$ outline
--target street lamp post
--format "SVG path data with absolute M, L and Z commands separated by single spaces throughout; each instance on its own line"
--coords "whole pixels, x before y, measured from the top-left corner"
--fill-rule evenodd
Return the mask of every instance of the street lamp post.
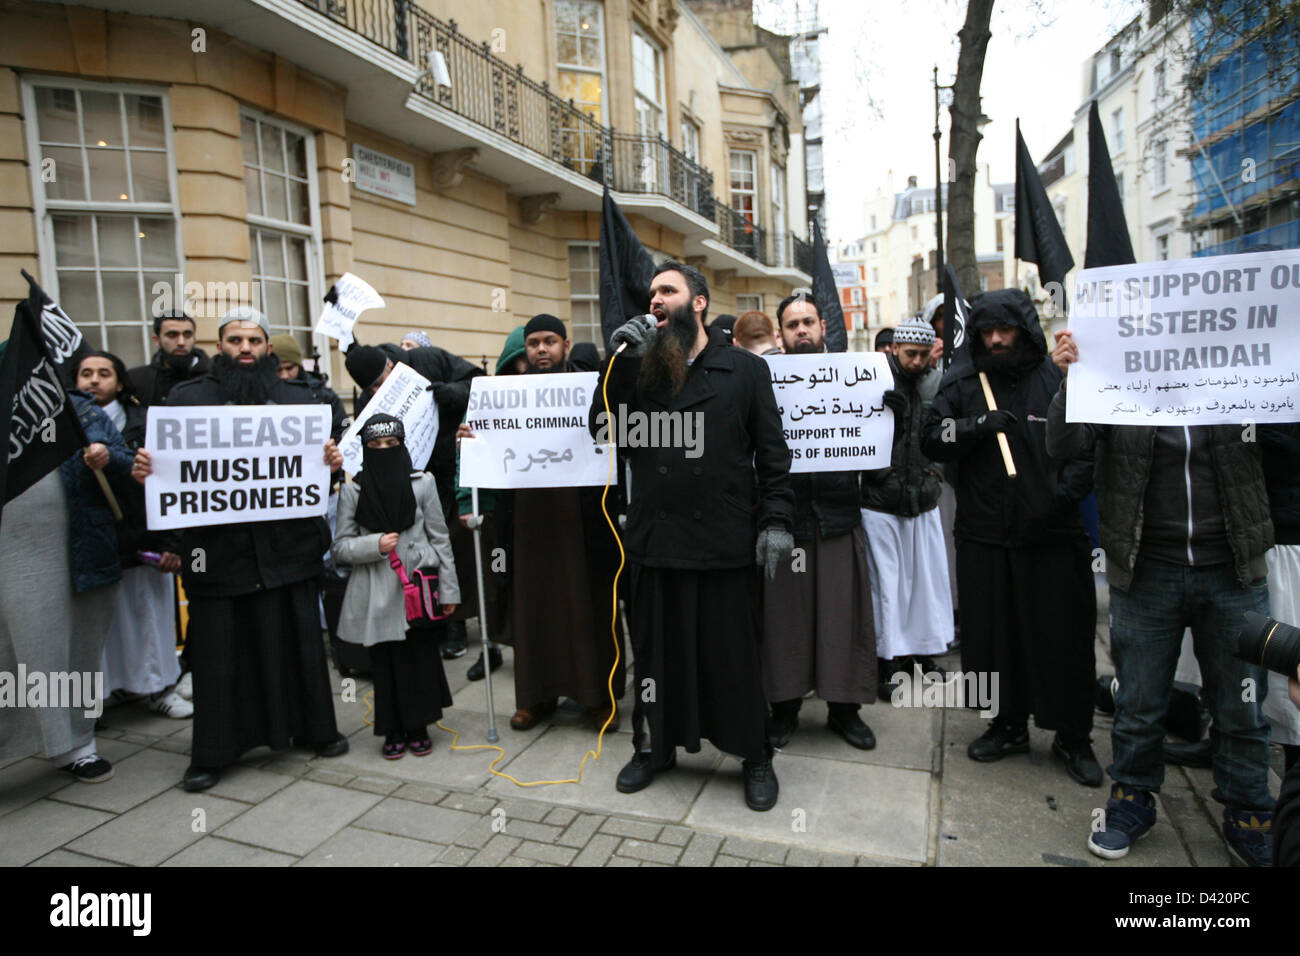
M 943 216 L 942 168 L 940 150 L 941 133 L 940 124 L 940 86 L 938 82 L 938 69 L 936 64 L 933 74 L 935 105 L 935 125 L 933 133 L 935 148 L 936 190 L 936 293 L 942 290 L 942 278 L 944 271 Z

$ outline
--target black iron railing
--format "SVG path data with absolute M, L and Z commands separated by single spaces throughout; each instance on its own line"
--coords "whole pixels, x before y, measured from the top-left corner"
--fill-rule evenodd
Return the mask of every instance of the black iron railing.
M 523 74 L 522 65 L 512 66 L 491 53 L 490 43 L 476 43 L 460 33 L 455 20 L 444 22 L 408 0 L 300 0 L 304 5 L 351 29 L 366 39 L 426 70 L 430 51 L 443 54 L 451 85 L 437 85 L 432 77 L 423 75 L 416 90 L 428 99 L 551 160 L 620 192 L 647 193 L 666 196 L 713 221 L 713 175 L 659 137 L 617 134 L 584 111 Z
M 813 248 L 811 244 L 802 240 L 797 236 L 791 233 L 791 238 L 793 249 L 793 264 L 799 270 L 811 276 L 813 272 Z
M 721 240 L 733 249 L 752 259 L 765 265 L 771 265 L 771 258 L 768 252 L 766 238 L 766 230 L 743 215 L 715 199 L 715 204 Z

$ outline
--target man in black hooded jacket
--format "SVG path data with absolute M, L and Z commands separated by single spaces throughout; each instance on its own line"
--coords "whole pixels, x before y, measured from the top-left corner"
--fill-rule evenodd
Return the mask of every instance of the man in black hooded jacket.
M 1086 460 L 1055 461 L 1046 453 L 1045 434 L 1048 409 L 1062 376 L 1050 358 L 1034 305 L 1020 289 L 1007 289 L 986 293 L 972 301 L 968 357 L 952 364 L 928 415 L 921 450 L 934 461 L 957 462 L 955 539 L 959 598 L 962 609 L 962 669 L 997 676 L 997 712 L 987 732 L 968 747 L 970 758 L 986 762 L 1029 750 L 1027 719 L 1032 713 L 1039 727 L 1058 731 L 1052 747 L 1076 782 L 1097 787 L 1103 778 L 1090 744 L 1094 682 L 1095 591 L 1090 566 L 1090 549 L 1077 506 L 1092 488 L 1092 464 Z M 998 433 L 1006 435 L 1017 476 L 1009 477 L 999 448 Z M 987 374 L 997 409 L 990 410 L 981 387 L 980 373 Z
M 210 359 L 195 343 L 195 320 L 184 312 L 172 312 L 154 317 L 153 343 L 158 347 L 149 364 L 131 369 L 127 374 L 131 389 L 144 406 L 163 404 L 173 386 L 182 382 L 201 378 L 209 373 Z

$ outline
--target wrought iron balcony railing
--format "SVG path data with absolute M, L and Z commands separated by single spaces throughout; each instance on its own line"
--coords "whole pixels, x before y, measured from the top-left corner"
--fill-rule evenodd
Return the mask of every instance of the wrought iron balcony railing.
M 422 78 L 417 89 L 426 98 L 555 162 L 620 192 L 658 194 L 672 199 L 709 220 L 713 221 L 713 175 L 661 138 L 616 133 L 576 106 L 523 74 L 522 65 L 512 66 L 491 53 L 489 43 L 476 43 L 459 32 L 456 21 L 443 22 L 409 0 L 300 0 L 303 4 L 355 32 L 370 41 L 424 69 L 430 51 L 442 53 L 452 83 L 439 86 L 428 76 Z

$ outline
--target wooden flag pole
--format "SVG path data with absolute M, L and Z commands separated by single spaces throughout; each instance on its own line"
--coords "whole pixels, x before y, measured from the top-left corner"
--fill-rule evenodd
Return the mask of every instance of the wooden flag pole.
M 998 442 L 1008 477 L 1015 478 L 1017 473 L 1011 454 L 1008 440 L 1004 432 L 998 431 L 997 436 Z M 979 378 L 989 412 L 998 410 L 995 399 L 986 373 L 981 371 L 979 374 Z
M 98 482 L 107 500 L 115 520 L 120 521 L 123 519 L 123 514 L 119 504 L 114 494 L 102 469 L 90 469 Z

